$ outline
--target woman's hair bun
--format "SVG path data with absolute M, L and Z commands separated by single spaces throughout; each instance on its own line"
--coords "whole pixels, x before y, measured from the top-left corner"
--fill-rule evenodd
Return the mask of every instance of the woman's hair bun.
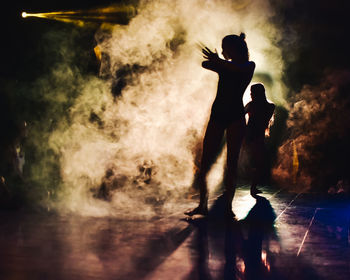
M 240 37 L 243 41 L 246 37 L 245 33 L 240 33 L 239 37 Z

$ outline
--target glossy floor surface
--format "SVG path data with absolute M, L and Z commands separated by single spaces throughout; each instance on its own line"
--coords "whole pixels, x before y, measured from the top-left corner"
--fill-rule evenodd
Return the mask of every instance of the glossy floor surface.
M 350 271 L 350 257 L 349 230 L 350 208 L 349 199 L 342 196 L 324 196 L 300 193 L 291 193 L 270 188 L 263 188 L 263 192 L 256 200 L 250 196 L 247 187 L 242 187 L 237 190 L 232 209 L 236 215 L 235 219 L 222 214 L 222 196 L 211 200 L 211 208 L 208 218 L 196 217 L 190 220 L 185 220 L 183 205 L 172 216 L 156 217 L 148 220 L 134 219 L 118 219 L 114 217 L 85 217 L 47 213 L 31 213 L 27 211 L 7 212 L 0 212 L 0 279 L 107 279 L 189 279 L 333 279 L 349 279 Z

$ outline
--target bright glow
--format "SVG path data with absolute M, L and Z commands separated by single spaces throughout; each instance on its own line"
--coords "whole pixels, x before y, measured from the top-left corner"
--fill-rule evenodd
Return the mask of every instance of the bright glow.
M 96 56 L 96 57 L 100 62 L 102 58 L 102 55 L 100 47 L 98 45 L 94 48 L 94 52 Z
M 26 12 L 22 12 L 22 16 L 23 18 L 27 17 L 27 13 Z
M 236 259 L 236 265 L 237 269 L 240 273 L 242 275 L 246 274 L 245 273 L 245 266 L 244 259 L 237 256 Z
M 266 250 L 262 250 L 261 258 L 262 262 L 262 263 L 265 267 L 268 272 L 270 272 L 271 266 L 270 268 L 270 263 L 269 263 L 267 258 L 267 254 Z
M 233 211 L 238 219 L 240 220 L 245 218 L 254 205 L 255 205 L 256 201 L 250 194 L 250 190 L 248 189 L 249 190 L 244 190 L 244 194 L 238 197 L 238 196 L 235 197 L 233 203 L 232 202 L 233 207 Z M 243 189 L 242 192 L 243 194 Z

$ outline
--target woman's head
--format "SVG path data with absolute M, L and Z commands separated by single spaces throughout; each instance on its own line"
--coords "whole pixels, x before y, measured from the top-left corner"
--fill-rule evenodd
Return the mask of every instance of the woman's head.
M 250 89 L 251 91 L 251 97 L 253 101 L 261 102 L 262 101 L 267 101 L 266 99 L 265 88 L 263 84 L 261 83 L 255 83 L 257 84 L 253 84 Z
M 249 59 L 249 54 L 247 45 L 245 39 L 245 35 L 246 34 L 242 33 L 239 36 L 235 35 L 228 35 L 223 38 L 222 43 L 223 54 L 226 60 L 227 59 L 237 60 L 244 61 L 248 61 Z

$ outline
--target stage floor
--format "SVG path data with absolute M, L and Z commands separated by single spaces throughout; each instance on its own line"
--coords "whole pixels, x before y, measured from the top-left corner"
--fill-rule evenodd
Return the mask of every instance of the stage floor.
M 265 187 L 260 197 L 256 200 L 250 196 L 247 186 L 242 186 L 237 190 L 233 205 L 233 209 L 237 219 L 227 218 L 220 212 L 221 198 L 211 199 L 211 208 L 209 217 L 205 219 L 199 217 L 193 220 L 186 220 L 182 213 L 187 209 L 182 204 L 171 216 L 157 217 L 147 220 L 110 217 L 86 217 L 49 213 L 21 211 L 11 212 L 0 212 L 0 279 L 67 279 L 129 279 L 133 280 L 144 279 L 255 279 L 324 279 L 341 280 L 349 279 L 350 271 L 350 238 L 349 233 L 350 199 L 340 196 L 323 196 L 314 194 L 294 193 Z

